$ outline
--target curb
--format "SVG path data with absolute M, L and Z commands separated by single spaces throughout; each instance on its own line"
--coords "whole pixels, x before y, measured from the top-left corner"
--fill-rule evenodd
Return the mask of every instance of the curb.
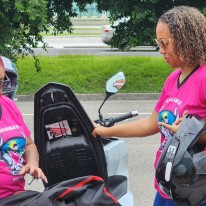
M 127 93 L 129 94 L 123 93 L 119 93 L 121 94 L 117 94 L 110 97 L 110 100 L 156 100 L 159 98 L 160 94 L 161 93 Z M 105 94 L 76 94 L 77 97 L 79 101 L 86 101 L 99 100 L 103 101 Z M 17 95 L 16 98 L 19 101 L 34 101 L 34 95 Z

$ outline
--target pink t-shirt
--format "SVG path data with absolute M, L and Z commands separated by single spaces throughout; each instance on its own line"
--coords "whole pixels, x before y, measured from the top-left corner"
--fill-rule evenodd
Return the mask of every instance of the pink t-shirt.
M 21 114 L 14 102 L 10 99 L 2 95 L 0 98 L 0 104 L 2 115 L 0 111 L 0 198 L 3 198 L 13 194 L 18 191 L 23 191 L 24 189 L 25 181 L 23 176 L 18 175 L 22 167 L 25 163 L 23 156 L 25 149 L 26 141 L 30 134 L 29 130 L 25 124 Z
M 203 118 L 206 118 L 206 63 L 198 68 L 194 69 L 194 70 L 179 86 L 178 81 L 180 75 L 182 70 L 178 69 L 171 73 L 165 82 L 160 98 L 155 106 L 155 111 L 159 112 L 158 121 L 160 122 L 164 122 L 172 125 L 175 120 L 182 116 L 184 111 L 187 110 L 191 114 L 196 114 Z M 163 150 L 168 139 L 171 138 L 172 134 L 170 131 L 160 126 L 161 138 L 160 146 L 156 154 L 156 159 L 154 165 L 156 167 L 159 158 Z M 166 197 L 164 198 L 169 198 L 159 187 L 155 179 L 155 188 L 160 192 L 161 196 Z

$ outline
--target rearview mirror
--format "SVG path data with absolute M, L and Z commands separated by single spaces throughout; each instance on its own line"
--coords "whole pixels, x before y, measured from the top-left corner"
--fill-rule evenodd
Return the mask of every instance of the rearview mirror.
M 109 79 L 107 80 L 106 85 L 106 94 L 110 96 L 116 93 L 125 85 L 126 81 L 125 76 L 123 72 L 119 72 L 113 76 Z
M 106 85 L 106 95 L 103 102 L 102 103 L 98 111 L 99 115 L 99 119 L 102 120 L 103 118 L 103 117 L 100 111 L 103 105 L 108 98 L 116 93 L 125 85 L 126 81 L 125 77 L 123 72 L 118 72 L 118 73 L 114 75 L 110 78 L 107 80 Z

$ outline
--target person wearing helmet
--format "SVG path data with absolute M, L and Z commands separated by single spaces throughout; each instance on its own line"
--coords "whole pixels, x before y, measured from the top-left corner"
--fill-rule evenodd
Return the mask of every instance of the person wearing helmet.
M 16 94 L 18 87 L 18 74 L 17 69 L 15 65 L 12 61 L 7 58 L 3 56 L 0 56 L 0 60 L 4 66 L 5 74 L 9 80 L 6 84 L 5 83 L 3 89 L 3 93 L 6 97 L 7 96 L 13 100 L 15 99 Z
M 95 138 L 98 135 L 105 138 L 110 136 L 125 137 L 145 137 L 160 132 L 161 139 L 161 143 L 156 155 L 156 159 L 154 165 L 156 167 L 159 159 L 165 147 L 174 135 L 167 127 L 157 123 L 162 122 L 171 125 L 183 116 L 184 111 L 188 111 L 189 114 L 195 114 L 206 119 L 206 94 L 205 90 L 206 86 L 206 18 L 198 9 L 186 6 L 176 6 L 163 14 L 158 20 L 156 27 L 156 37 L 155 42 L 159 48 L 159 51 L 163 56 L 166 63 L 175 69 L 166 80 L 159 98 L 150 117 L 115 126 L 109 128 L 105 128 L 99 125 L 94 124 L 95 128 L 92 133 Z M 157 191 L 153 206 L 177 206 L 178 204 L 162 190 L 155 179 L 155 188 Z M 201 202 L 197 204 L 206 206 L 206 204 Z M 190 205 L 190 203 L 186 203 L 185 205 Z
M 4 87 L 8 85 L 10 80 L 7 74 L 5 73 L 4 64 L 0 57 L 0 169 L 1 173 L 0 178 L 0 199 L 5 198 L 14 194 L 25 191 L 24 190 L 25 183 L 24 176 L 27 173 L 31 174 L 35 178 L 40 178 L 47 182 L 47 179 L 42 171 L 39 167 L 38 160 L 38 153 L 35 145 L 33 141 L 30 136 L 30 132 L 24 121 L 22 116 L 19 110 L 12 99 L 4 95 L 3 96 Z

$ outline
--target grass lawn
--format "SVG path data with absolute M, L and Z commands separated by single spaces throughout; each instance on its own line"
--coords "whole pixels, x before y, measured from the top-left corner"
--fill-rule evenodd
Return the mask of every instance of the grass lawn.
M 137 93 L 141 92 L 145 93 L 150 92 L 160 92 L 166 78 L 172 71 L 167 64 L 163 61 L 162 57 L 151 57 L 129 56 L 91 56 L 71 55 L 66 56 L 39 56 L 42 71 L 36 72 L 34 65 L 34 61 L 32 57 L 28 57 L 18 60 L 16 65 L 18 69 L 19 77 L 19 83 L 18 94 L 35 94 L 33 93 L 48 82 L 57 82 L 69 85 L 73 90 L 75 92 L 80 94 L 101 93 L 105 93 L 105 84 L 107 79 L 118 71 L 123 71 L 125 74 L 127 82 L 125 86 L 120 92 L 125 93 Z

